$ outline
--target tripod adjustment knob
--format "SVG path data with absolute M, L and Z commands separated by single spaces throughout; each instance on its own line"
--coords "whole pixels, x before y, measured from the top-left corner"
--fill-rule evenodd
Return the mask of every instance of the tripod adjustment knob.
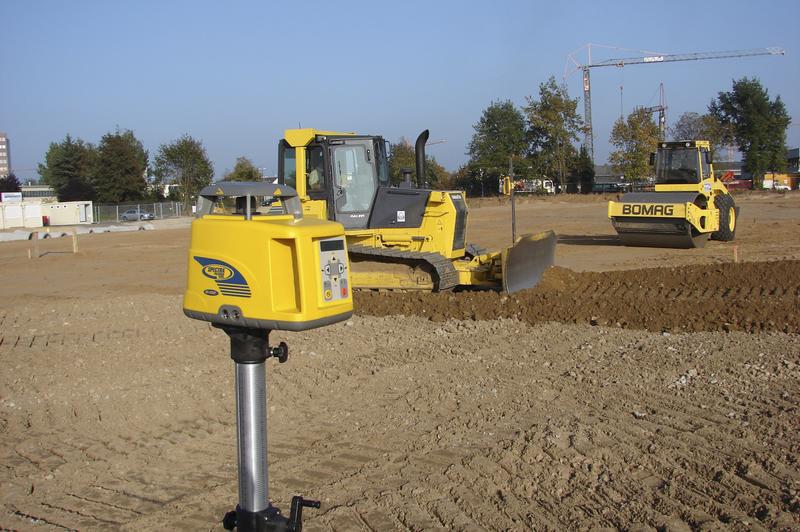
M 288 345 L 284 342 L 280 342 L 277 347 L 272 347 L 268 348 L 268 356 L 277 358 L 280 363 L 285 363 L 288 359 Z
M 315 500 L 305 499 L 301 496 L 294 496 L 292 499 L 289 520 L 287 526 L 287 530 L 294 532 L 302 532 L 302 508 L 305 507 L 319 509 L 321 505 L 320 501 Z

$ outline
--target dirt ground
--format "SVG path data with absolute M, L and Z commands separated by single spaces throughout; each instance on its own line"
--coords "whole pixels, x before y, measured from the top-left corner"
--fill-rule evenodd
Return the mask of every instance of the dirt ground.
M 268 365 L 270 494 L 285 512 L 294 493 L 322 500 L 322 509 L 305 511 L 307 530 L 551 530 L 605 528 L 632 530 L 797 530 L 800 523 L 800 193 L 737 195 L 742 210 L 737 240 L 691 251 L 619 247 L 599 197 L 534 199 L 517 204 L 519 232 L 554 228 L 559 235 L 557 265 L 535 289 L 509 296 L 490 292 L 422 294 L 363 292 L 356 296 L 356 316 L 347 322 L 304 333 L 272 332 L 272 340 L 290 343 L 289 363 Z M 0 291 L 0 530 L 221 530 L 220 519 L 236 502 L 236 461 L 233 374 L 226 337 L 206 324 L 185 318 L 180 311 L 189 231 L 185 228 L 82 236 L 75 256 L 67 240 L 42 241 L 43 257 L 29 261 L 26 242 L 0 243 L 0 263 L 6 279 Z M 471 203 L 469 241 L 493 248 L 511 240 L 509 206 L 489 200 Z

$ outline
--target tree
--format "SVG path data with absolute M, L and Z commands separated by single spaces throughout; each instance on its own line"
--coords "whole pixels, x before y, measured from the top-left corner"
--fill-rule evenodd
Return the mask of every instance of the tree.
M 566 87 L 557 85 L 555 78 L 551 76 L 548 81 L 540 84 L 538 101 L 529 96 L 524 110 L 528 121 L 528 138 L 533 166 L 542 174 L 559 179 L 562 190 L 566 190 L 566 180 L 569 173 L 570 162 L 574 160 L 577 154 L 572 142 L 577 140 L 583 125 L 577 110 L 578 99 L 569 99 Z
M 44 182 L 54 189 L 60 201 L 93 200 L 95 196 L 92 174 L 96 166 L 97 151 L 93 146 L 80 139 L 73 140 L 69 133 L 61 143 L 51 143 L 45 155 L 45 164 L 39 164 L 38 171 Z
M 19 181 L 14 173 L 10 173 L 9 175 L 0 178 L 0 192 L 17 192 L 21 191 L 21 185 Z
M 168 183 L 174 183 L 179 184 L 179 194 L 182 202 L 187 206 L 193 201 L 200 189 L 211 183 L 213 176 L 213 166 L 207 155 L 201 142 L 186 134 L 170 144 L 161 145 L 155 160 L 154 173 L 157 185 Z
M 416 154 L 415 149 L 405 137 L 402 137 L 398 143 L 390 145 L 389 164 L 390 179 L 392 184 L 398 184 L 403 180 L 402 169 L 407 168 L 415 172 L 416 164 Z M 427 186 L 433 188 L 440 186 L 449 184 L 450 176 L 449 172 L 431 156 L 426 153 L 425 175 L 424 183 L 417 183 L 421 186 Z
M 510 101 L 493 102 L 484 111 L 479 121 L 473 127 L 475 131 L 468 147 L 470 172 L 473 178 L 478 182 L 479 189 L 497 193 L 498 187 L 498 179 L 501 174 L 507 173 L 510 160 L 518 163 L 517 166 L 527 167 L 523 163 L 527 147 L 524 116 Z
M 588 151 L 585 146 L 582 146 L 575 161 L 570 181 L 576 185 L 580 185 L 580 192 L 584 194 L 590 193 L 593 187 L 595 174 L 593 162 L 589 156 Z
M 248 158 L 243 156 L 237 158 L 233 171 L 226 174 L 222 179 L 226 181 L 261 181 L 262 179 L 261 173 Z
M 724 146 L 723 137 L 725 136 L 723 126 L 715 116 L 711 114 L 701 115 L 695 112 L 684 112 L 670 129 L 670 134 L 673 140 L 707 140 L 711 143 L 712 152 L 719 152 Z
M 145 194 L 147 186 L 148 153 L 144 148 L 142 142 L 138 140 L 130 130 L 117 130 L 113 133 L 109 132 L 102 137 L 97 152 L 96 169 L 94 173 L 94 183 L 97 201 L 107 203 L 116 203 L 141 200 Z
M 628 115 L 627 120 L 619 119 L 614 124 L 610 138 L 610 142 L 617 149 L 611 153 L 609 159 L 615 171 L 622 173 L 630 181 L 644 180 L 650 173 L 649 160 L 650 153 L 655 152 L 659 141 L 659 132 L 658 127 L 651 118 L 650 112 L 643 108 L 638 108 Z
M 724 141 L 735 142 L 743 156 L 743 169 L 753 175 L 755 183 L 761 182 L 766 171 L 783 171 L 786 166 L 786 132 L 791 120 L 780 97 L 771 100 L 768 93 L 757 79 L 744 77 L 738 81 L 734 79 L 732 92 L 719 92 L 717 99 L 713 100 L 709 106 L 709 111 L 724 127 Z
M 467 195 L 476 195 L 474 189 L 476 184 L 476 180 L 473 171 L 474 169 L 468 164 L 464 164 L 451 174 L 451 184 L 449 188 L 467 191 Z M 477 193 L 480 193 L 479 184 Z

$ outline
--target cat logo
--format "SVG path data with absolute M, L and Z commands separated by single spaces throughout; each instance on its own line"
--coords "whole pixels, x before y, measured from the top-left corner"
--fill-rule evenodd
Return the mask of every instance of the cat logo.
M 622 209 L 622 215 L 645 216 L 672 216 L 674 212 L 674 206 L 667 204 L 623 204 Z

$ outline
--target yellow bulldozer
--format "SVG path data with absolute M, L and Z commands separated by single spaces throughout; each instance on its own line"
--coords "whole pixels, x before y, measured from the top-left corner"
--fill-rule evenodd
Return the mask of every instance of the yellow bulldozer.
M 610 201 L 608 207 L 608 215 L 622 242 L 627 245 L 660 247 L 691 248 L 703 247 L 708 240 L 731 241 L 735 238 L 736 227 L 739 209 L 721 180 L 715 177 L 709 142 L 703 140 L 660 142 L 657 152 L 651 155 L 651 165 L 655 165 L 655 192 L 632 192 L 624 194 L 618 202 Z
M 546 268 L 553 264 L 556 238 L 552 231 L 522 236 L 512 246 L 500 251 L 486 251 L 467 244 L 466 235 L 468 210 L 464 192 L 425 189 L 425 146 L 430 133 L 425 129 L 416 141 L 416 183 L 412 182 L 410 170 L 404 171 L 404 181 L 397 186 L 390 184 L 388 143 L 379 136 L 305 128 L 286 130 L 284 139 L 279 142 L 279 183 L 295 188 L 302 204 L 303 215 L 338 221 L 344 225 L 351 267 L 351 282 L 355 288 L 439 291 L 460 288 L 503 289 L 510 293 L 535 286 Z

